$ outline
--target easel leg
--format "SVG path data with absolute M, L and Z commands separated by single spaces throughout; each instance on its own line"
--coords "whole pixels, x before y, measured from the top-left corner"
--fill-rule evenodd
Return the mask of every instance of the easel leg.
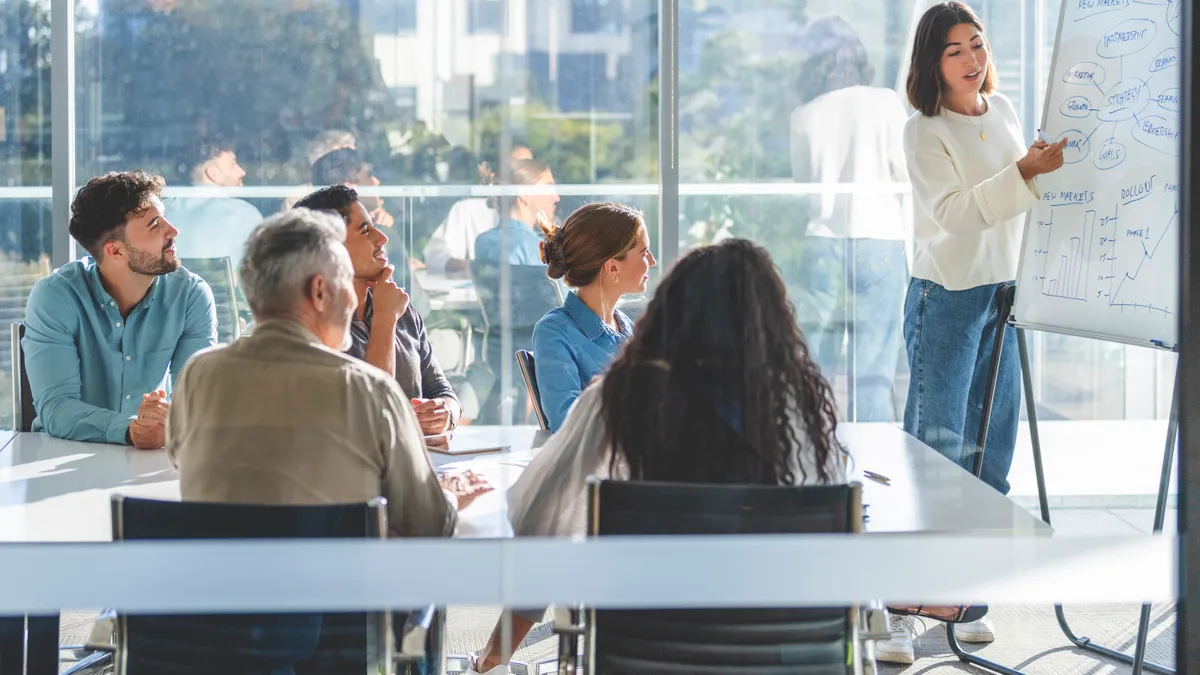
M 1006 284 L 996 291 L 997 313 L 997 321 L 992 356 L 982 409 L 980 427 L 970 469 L 976 477 L 981 477 L 988 433 L 998 379 L 1006 331 L 1015 295 L 1015 286 Z
M 1056 616 L 1062 632 L 1075 647 L 1133 666 L 1133 675 L 1141 675 L 1143 670 L 1163 675 L 1175 675 L 1176 670 L 1145 660 L 1151 607 L 1147 604 L 1141 608 L 1135 651 L 1132 655 L 1094 644 L 1090 638 L 1077 636 L 1071 628 L 1061 605 L 1055 605 Z M 1024 329 L 1016 329 L 1027 415 L 1029 425 L 1041 516 L 1044 522 L 1050 525 L 1050 517 L 1030 365 L 1028 349 Z M 1004 334 L 1012 307 L 1014 288 L 1004 287 L 998 293 L 998 308 L 1002 321 L 998 327 L 981 420 L 977 449 L 971 468 L 977 478 L 981 475 L 988 428 L 998 376 Z M 1177 375 L 1168 427 L 1166 446 L 1160 477 L 1153 532 L 1161 533 L 1164 522 L 1178 429 L 1177 402 L 1179 381 Z M 947 638 L 951 651 L 962 661 L 1005 675 L 1022 675 L 1017 671 L 965 652 L 957 641 L 952 625 L 947 625 Z
M 1179 383 L 1179 378 L 1177 373 L 1173 389 L 1167 438 L 1162 465 L 1153 529 L 1154 535 L 1162 532 L 1165 519 L 1170 480 L 1177 440 L 1178 422 L 1178 411 L 1177 406 Z M 1145 661 L 1150 619 L 1151 606 L 1148 602 L 1142 606 L 1133 661 L 1133 675 L 1141 675 Z

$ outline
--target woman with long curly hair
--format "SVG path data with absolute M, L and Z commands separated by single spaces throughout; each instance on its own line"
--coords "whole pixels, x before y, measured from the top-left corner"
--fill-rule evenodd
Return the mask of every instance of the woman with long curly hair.
M 508 494 L 514 532 L 520 536 L 582 536 L 585 531 L 585 480 L 590 475 L 620 479 L 698 483 L 785 485 L 842 483 L 845 452 L 835 437 L 836 411 L 832 390 L 809 354 L 781 279 L 766 250 L 748 241 L 734 238 L 689 252 L 666 274 L 630 339 L 608 373 L 582 392 L 561 430 L 551 439 Z
M 617 479 L 704 483 L 783 485 L 843 483 L 843 450 L 835 438 L 836 412 L 832 391 L 808 353 L 782 281 L 766 251 L 745 240 L 733 239 L 687 253 L 666 275 L 612 368 L 581 392 L 562 425 L 509 492 L 510 516 L 516 536 L 584 536 L 586 520 L 585 483 L 589 475 Z M 498 624 L 484 650 L 472 660 L 470 675 L 507 673 L 507 661 L 543 612 L 517 609 L 513 614 L 508 644 L 502 646 L 503 624 Z
M 825 485 L 845 482 L 847 453 L 836 438 L 837 415 L 833 392 L 810 355 L 782 280 L 767 251 L 747 240 L 732 239 L 689 252 L 667 273 L 625 347 L 608 372 L 582 392 L 563 424 L 508 492 L 510 519 L 516 536 L 582 537 L 586 532 L 586 481 L 589 476 L 621 480 L 740 485 Z M 507 661 L 533 625 L 526 610 L 514 616 L 509 645 L 502 652 L 500 624 L 468 673 L 497 674 L 507 672 Z M 896 607 L 892 610 L 957 622 L 986 612 L 986 607 Z

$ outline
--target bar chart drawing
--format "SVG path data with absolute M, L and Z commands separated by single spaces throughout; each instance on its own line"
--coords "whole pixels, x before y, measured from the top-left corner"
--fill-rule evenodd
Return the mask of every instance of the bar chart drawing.
M 1083 301 L 1087 301 L 1088 283 L 1091 276 L 1092 249 L 1094 241 L 1095 211 L 1088 210 L 1084 215 L 1084 223 L 1080 237 L 1071 237 L 1060 244 L 1058 255 L 1053 258 L 1048 254 L 1053 238 L 1053 223 L 1046 226 L 1045 267 L 1042 277 L 1042 294 L 1051 297 Z

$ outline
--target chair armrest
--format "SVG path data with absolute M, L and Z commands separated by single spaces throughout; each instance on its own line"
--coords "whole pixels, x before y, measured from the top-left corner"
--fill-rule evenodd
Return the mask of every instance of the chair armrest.
M 857 614 L 857 622 L 856 626 L 859 633 L 859 640 L 864 641 L 886 640 L 891 638 L 886 609 L 880 602 L 875 601 L 859 606 Z
M 396 660 L 415 660 L 424 659 L 426 655 L 426 647 L 428 635 L 433 628 L 436 615 L 436 608 L 433 604 L 410 612 L 401 632 L 400 641 L 396 649 Z
M 584 628 L 582 620 L 582 609 L 578 606 L 573 606 L 553 605 L 553 633 L 561 635 L 579 635 L 583 633 Z

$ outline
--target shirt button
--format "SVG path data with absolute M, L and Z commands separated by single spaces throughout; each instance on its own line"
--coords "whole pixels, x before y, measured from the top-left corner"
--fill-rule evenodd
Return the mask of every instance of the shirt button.
M 131 395 L 130 394 L 126 394 L 125 398 L 128 400 L 129 399 L 131 399 Z
M 114 323 L 116 327 L 121 327 L 122 323 L 123 322 L 118 321 Z
M 128 355 L 124 357 L 126 361 L 131 361 L 131 356 Z

